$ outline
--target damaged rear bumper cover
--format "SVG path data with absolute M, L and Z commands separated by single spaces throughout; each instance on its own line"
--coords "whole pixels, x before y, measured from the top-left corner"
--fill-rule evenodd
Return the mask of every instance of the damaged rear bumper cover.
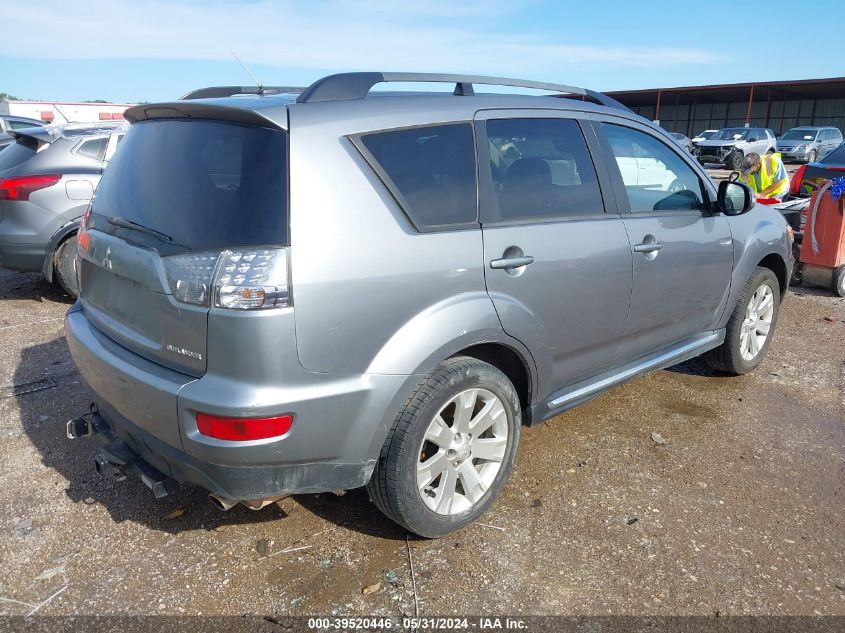
M 65 322 L 66 339 L 82 380 L 94 397 L 90 428 L 82 421 L 75 437 L 83 436 L 90 430 L 107 429 L 97 433 L 112 449 L 101 455 L 99 470 L 118 477 L 137 475 L 158 494 L 173 487 L 169 481 L 195 484 L 220 497 L 236 501 L 252 500 L 296 494 L 346 490 L 366 485 L 374 469 L 383 437 L 378 435 L 386 411 L 395 410 L 396 406 L 387 396 L 395 397 L 405 376 L 375 376 L 371 378 L 339 381 L 331 376 L 297 375 L 292 364 L 289 379 L 293 386 L 272 390 L 266 386 L 233 382 L 211 370 L 199 379 L 164 368 L 136 355 L 101 334 L 88 321 L 77 303 L 68 313 Z M 231 442 L 205 437 L 198 432 L 193 409 L 223 416 L 249 409 L 249 403 L 276 391 L 294 396 L 271 406 L 295 414 L 294 430 L 281 438 L 243 442 Z M 297 380 L 307 383 L 305 388 L 295 384 Z
M 220 497 L 237 500 L 249 500 L 303 493 L 321 492 L 366 486 L 375 464 L 348 464 L 322 463 L 246 466 L 228 466 L 202 462 L 172 447 L 127 421 L 115 424 L 108 421 L 94 404 L 92 412 L 68 422 L 68 438 L 95 436 L 106 442 L 94 457 L 94 467 L 102 477 L 122 482 L 129 476 L 138 477 L 159 499 L 173 492 L 183 483 L 195 484 Z

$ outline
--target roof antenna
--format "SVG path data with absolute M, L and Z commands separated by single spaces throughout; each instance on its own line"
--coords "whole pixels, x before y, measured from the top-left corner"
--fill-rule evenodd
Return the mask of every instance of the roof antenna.
M 256 77 L 243 62 L 234 51 L 230 51 L 233 56 L 238 62 L 242 67 L 246 73 L 250 76 L 260 90 L 262 90 L 263 86 L 259 80 Z

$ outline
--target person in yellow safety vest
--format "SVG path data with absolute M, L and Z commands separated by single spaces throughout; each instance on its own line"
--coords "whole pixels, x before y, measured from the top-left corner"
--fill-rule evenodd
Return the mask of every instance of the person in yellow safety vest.
M 767 154 L 763 157 L 756 153 L 749 153 L 744 158 L 740 170 L 739 181 L 749 186 L 759 198 L 774 198 L 781 200 L 789 191 L 790 184 L 787 172 L 779 153 Z

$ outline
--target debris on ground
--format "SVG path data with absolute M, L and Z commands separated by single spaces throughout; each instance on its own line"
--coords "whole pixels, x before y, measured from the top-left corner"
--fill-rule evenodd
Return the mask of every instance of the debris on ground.
M 164 520 L 172 520 L 177 518 L 181 516 L 185 513 L 185 509 L 181 507 L 177 507 L 166 515 L 165 514 Z
M 483 527 L 485 527 L 497 530 L 504 532 L 505 528 L 488 524 L 477 522 L 474 524 Z
M 542 507 L 542 500 L 538 498 L 532 502 L 531 508 L 538 508 Z
M 26 519 L 21 519 L 17 522 L 15 526 L 16 530 L 23 532 L 28 531 L 32 529 L 32 518 Z
M 367 586 L 362 589 L 362 595 L 368 595 L 376 593 L 380 591 L 382 587 L 381 583 L 374 583 L 374 584 Z
M 259 556 L 263 558 L 268 556 L 269 549 L 271 544 L 270 540 L 265 538 L 261 538 L 256 541 L 255 549 Z
M 36 581 L 45 581 L 50 579 L 60 574 L 64 574 L 66 569 L 62 566 L 60 567 L 53 568 L 45 571 L 35 578 Z
M 664 438 L 659 434 L 656 432 L 652 432 L 651 434 L 651 438 L 656 444 L 660 445 L 664 445 L 666 442 Z
M 625 521 L 627 525 L 631 525 L 637 522 L 639 517 L 635 515 L 631 515 L 627 517 Z
M 397 572 L 394 568 L 385 572 L 385 580 L 389 585 L 395 586 L 399 584 L 399 577 Z

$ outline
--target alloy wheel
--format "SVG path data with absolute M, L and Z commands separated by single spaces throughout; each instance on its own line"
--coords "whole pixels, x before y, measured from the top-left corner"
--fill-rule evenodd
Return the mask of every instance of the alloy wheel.
M 427 429 L 420 449 L 416 478 L 418 490 L 426 506 L 436 514 L 453 515 L 466 511 L 481 500 L 494 481 L 502 466 L 509 443 L 508 418 L 504 405 L 496 395 L 485 389 L 473 388 L 462 391 L 449 400 L 434 417 Z
M 753 294 L 748 304 L 740 335 L 740 354 L 745 361 L 751 361 L 759 354 L 765 344 L 770 332 L 775 309 L 773 289 L 767 284 L 761 284 Z

